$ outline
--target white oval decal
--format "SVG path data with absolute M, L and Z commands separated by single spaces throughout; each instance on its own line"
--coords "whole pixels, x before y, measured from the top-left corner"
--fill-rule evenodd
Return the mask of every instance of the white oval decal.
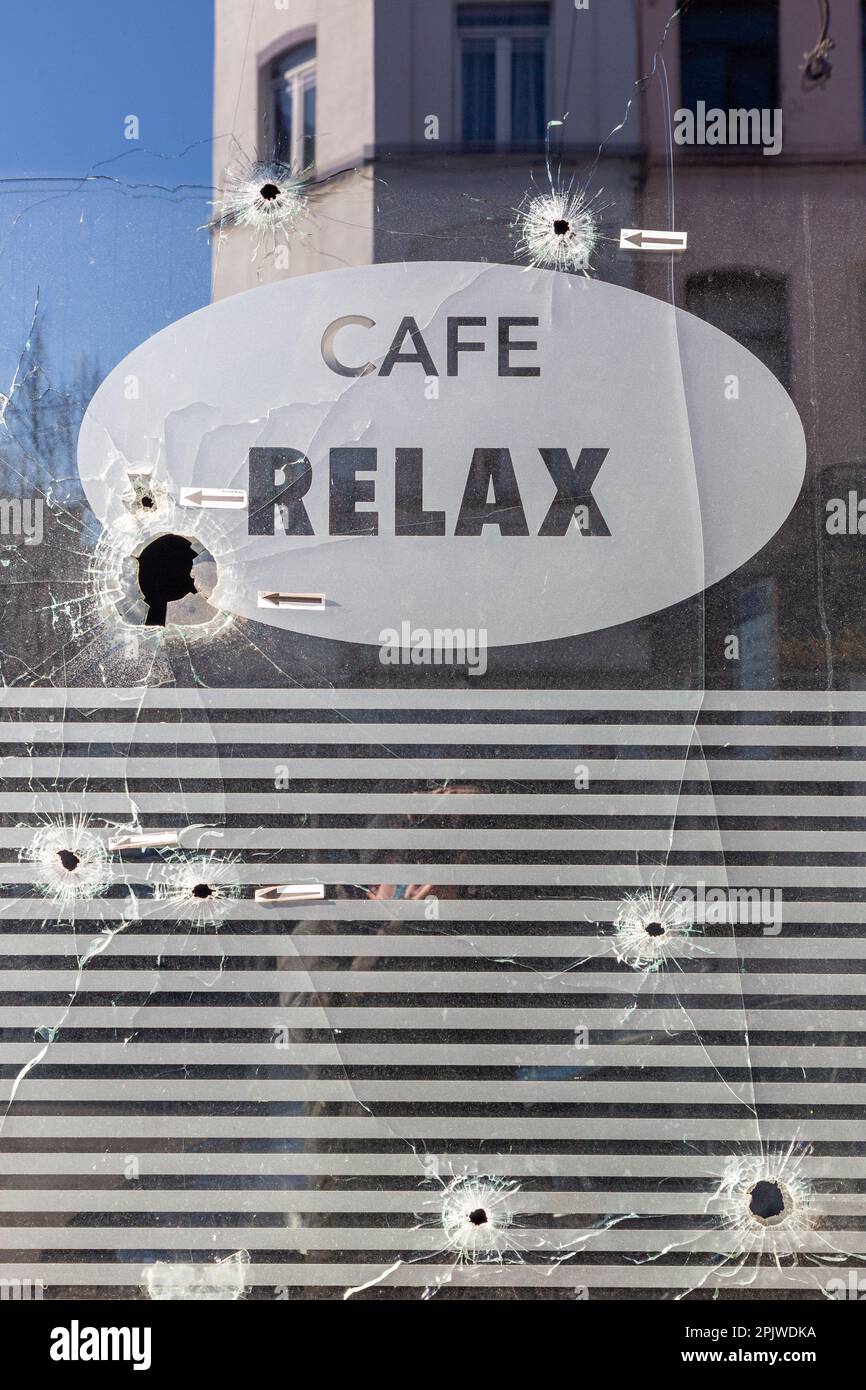
M 259 288 L 206 307 L 153 336 L 111 372 L 88 407 L 79 438 L 79 465 L 86 496 L 103 525 L 150 536 L 161 528 L 188 536 L 213 554 L 218 578 L 209 602 L 225 612 L 328 638 L 378 644 L 386 630 L 486 629 L 488 646 L 567 637 L 639 618 L 696 594 L 741 566 L 771 538 L 795 504 L 805 471 L 805 438 L 794 406 L 777 379 L 748 350 L 701 320 L 651 297 L 601 281 L 505 266 L 442 262 L 384 265 L 326 272 Z M 130 507 L 130 478 L 150 478 L 149 515 Z

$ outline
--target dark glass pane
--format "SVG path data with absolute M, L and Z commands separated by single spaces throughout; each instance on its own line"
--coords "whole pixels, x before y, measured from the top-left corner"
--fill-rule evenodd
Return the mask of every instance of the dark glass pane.
M 315 59 L 316 55 L 316 44 L 314 39 L 293 48 L 287 53 L 282 54 L 272 62 L 271 75 L 273 79 L 285 76 L 285 74 Z
M 786 283 L 783 278 L 765 275 L 756 271 L 719 271 L 690 276 L 686 289 L 686 307 L 693 313 L 709 322 L 742 344 L 765 364 L 783 384 L 787 385 L 789 376 L 789 327 Z
M 494 143 L 496 136 L 496 99 L 495 76 L 496 56 L 493 42 L 485 40 L 479 41 L 468 40 L 463 42 L 461 55 L 462 67 L 462 135 L 464 141 L 470 143 Z
M 776 3 L 736 3 L 727 4 L 693 3 L 681 16 L 681 105 L 693 111 L 699 99 L 711 107 L 726 109 L 741 107 L 775 108 L 778 104 L 778 11 Z
M 303 100 L 303 118 L 304 126 L 303 141 L 302 166 L 306 168 L 314 164 L 315 160 L 316 101 L 316 85 L 314 76 L 304 85 Z
M 294 48 L 276 58 L 270 67 L 274 94 L 273 111 L 274 130 L 273 137 L 274 156 L 281 161 L 294 166 L 300 161 L 301 167 L 306 167 L 315 161 L 315 71 L 310 69 L 304 77 L 297 77 L 298 70 L 312 62 L 316 55 L 316 41 L 309 41 Z M 297 151 L 295 141 L 300 133 L 302 150 Z M 293 95 L 301 82 L 296 104 Z M 296 121 L 303 125 L 299 133 L 295 128 Z
M 273 111 L 274 115 L 273 147 L 275 158 L 287 164 L 292 163 L 293 117 L 292 91 L 290 87 L 275 86 Z
M 545 26 L 549 24 L 549 5 L 545 3 L 530 3 L 509 5 L 465 4 L 458 6 L 457 21 L 459 27 L 514 27 Z
M 545 124 L 545 43 L 543 39 L 526 39 L 513 41 L 511 63 L 512 139 L 514 143 L 531 143 L 543 140 Z

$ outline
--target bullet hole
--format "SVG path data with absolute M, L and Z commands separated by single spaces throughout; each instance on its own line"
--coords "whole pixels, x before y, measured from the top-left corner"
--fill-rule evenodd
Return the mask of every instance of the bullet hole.
M 138 558 L 138 582 L 140 590 L 148 606 L 146 625 L 166 626 L 167 603 L 197 592 L 192 576 L 192 566 L 197 554 L 188 538 L 168 533 L 157 538 L 144 548 Z
M 118 615 L 125 627 L 146 626 L 157 641 L 171 637 L 172 629 L 181 628 L 193 638 L 208 638 L 232 622 L 231 616 L 212 606 L 210 600 L 220 577 L 214 556 L 195 535 L 172 533 L 164 520 L 161 526 L 158 517 L 173 514 L 175 504 L 159 487 L 148 484 L 137 491 L 133 502 L 127 503 L 136 523 L 106 529 L 91 564 L 99 603 L 108 610 L 107 616 Z M 131 634 L 123 631 L 124 659 L 132 661 L 138 660 L 138 644 Z M 221 539 L 218 527 L 212 527 L 217 539 Z M 201 525 L 206 528 L 210 521 L 202 519 Z M 143 506 L 148 497 L 152 507 Z
M 160 508 L 160 503 L 166 500 L 165 490 L 148 468 L 147 472 L 129 472 L 128 479 L 132 490 L 123 494 L 122 501 L 127 510 L 140 522 L 143 516 L 155 516 Z
M 295 173 L 290 166 L 278 160 L 268 161 L 242 159 L 234 166 L 226 170 L 220 197 L 215 201 L 216 217 L 211 225 L 223 230 L 239 226 L 248 228 L 252 232 L 255 245 L 254 260 L 260 253 L 274 254 L 278 238 L 288 249 L 293 240 L 298 219 L 308 206 L 307 184 L 312 181 L 308 172 Z
M 209 852 L 190 857 L 186 850 L 179 850 L 166 853 L 165 860 L 168 870 L 164 879 L 155 883 L 155 898 L 165 905 L 171 915 L 190 925 L 204 928 L 231 914 L 234 904 L 242 895 L 242 888 L 238 880 L 238 855 L 223 856 Z
M 446 1244 L 445 1249 L 452 1252 L 458 1265 L 490 1261 L 502 1262 L 503 1256 L 509 1252 L 516 1254 L 517 1249 L 509 1233 L 514 1220 L 513 1203 L 520 1186 L 513 1181 L 501 1178 L 470 1175 L 456 1175 L 448 1182 L 441 1195 L 440 1221 Z
M 111 880 L 111 866 L 103 833 L 90 828 L 88 817 L 81 815 L 49 817 L 19 852 L 19 861 L 34 866 L 33 884 L 35 892 L 50 899 L 58 906 L 65 907 L 80 899 L 98 897 L 109 888 Z
M 765 1221 L 782 1216 L 785 1212 L 785 1200 L 783 1191 L 777 1182 L 765 1180 L 759 1180 L 750 1190 L 750 1196 L 749 1209 L 753 1216 Z
M 699 948 L 692 944 L 691 937 L 696 927 L 693 911 L 682 890 L 673 885 L 660 888 L 652 887 L 624 896 L 613 924 L 612 948 L 616 959 L 634 969 L 652 972 L 666 969 L 673 960 Z
M 545 193 L 528 192 L 517 210 L 513 227 L 517 237 L 517 253 L 537 268 L 587 272 L 600 235 L 594 196 L 589 196 L 585 187 L 572 188 L 571 181 L 564 188 L 552 176 L 550 191 Z

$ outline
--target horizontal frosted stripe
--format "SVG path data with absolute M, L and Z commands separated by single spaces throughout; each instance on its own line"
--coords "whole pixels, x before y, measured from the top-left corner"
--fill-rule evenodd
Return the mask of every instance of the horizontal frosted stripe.
M 592 1177 L 607 1180 L 631 1177 L 648 1179 L 680 1177 L 700 1182 L 717 1179 L 726 1158 L 703 1155 L 604 1154 L 600 1155 L 566 1154 L 477 1154 L 432 1156 L 444 1179 L 469 1171 L 518 1179 L 530 1186 L 535 1179 Z M 424 1176 L 426 1155 L 373 1153 L 342 1154 L 288 1153 L 143 1153 L 135 1155 L 141 1177 L 188 1175 L 275 1176 L 407 1177 L 417 1180 Z M 53 1152 L 0 1154 L 0 1175 L 122 1177 L 129 1158 L 124 1152 Z M 806 1179 L 866 1180 L 866 1157 L 818 1157 L 808 1154 L 798 1164 L 798 1173 Z
M 295 794 L 289 791 L 219 792 L 219 810 L 227 815 L 256 814 L 261 816 L 406 814 L 432 816 L 614 816 L 729 817 L 866 818 L 866 797 L 851 795 L 720 795 L 663 793 L 633 794 L 626 792 L 596 794 L 575 789 L 563 794 L 453 793 L 447 797 L 408 790 L 384 794 L 344 791 Z M 71 792 L 6 792 L 0 795 L 0 812 L 37 815 L 85 813 L 117 819 L 130 818 L 132 803 L 143 816 L 198 812 L 214 813 L 215 793 L 190 792 L 136 793 L 75 791 Z
M 442 1281 L 448 1289 L 521 1288 L 635 1288 L 683 1290 L 743 1287 L 751 1291 L 763 1289 L 805 1290 L 817 1299 L 831 1279 L 856 1284 L 863 1272 L 862 1265 L 838 1264 L 791 1268 L 769 1267 L 738 1269 L 731 1264 L 668 1266 L 657 1263 L 642 1264 L 582 1265 L 575 1259 L 557 1263 L 509 1263 L 507 1257 L 501 1265 L 495 1262 L 462 1267 L 446 1263 L 405 1262 L 389 1273 L 391 1262 L 313 1264 L 309 1262 L 252 1264 L 244 1270 L 246 1286 L 280 1289 L 287 1287 L 357 1289 L 376 1280 L 384 1287 L 422 1289 Z M 0 1267 L 4 1275 L 32 1281 L 42 1279 L 47 1288 L 137 1286 L 142 1283 L 146 1267 L 140 1264 L 31 1262 L 7 1263 Z M 192 1265 L 205 1276 L 209 1262 Z
M 321 883 L 361 886 L 388 883 L 585 887 L 616 885 L 627 891 L 645 886 L 692 885 L 785 888 L 789 887 L 854 888 L 866 892 L 866 866 L 730 865 L 647 865 L 642 871 L 631 864 L 489 864 L 393 862 L 330 863 L 318 862 L 234 863 L 224 880 L 240 884 Z M 178 869 L 163 860 L 154 863 L 108 866 L 111 883 L 137 885 L 177 882 Z M 46 920 L 59 912 L 49 897 L 3 899 L 0 915 L 15 918 L 36 917 Z M 8 888 L 41 882 L 37 865 L 10 863 L 0 867 L 0 879 Z M 127 898 L 105 908 L 102 917 L 157 916 L 160 904 Z M 378 906 L 378 915 L 396 921 L 403 915 L 423 919 L 427 904 L 400 901 L 385 912 Z M 815 903 L 811 917 L 798 920 L 846 920 L 841 914 L 846 904 Z M 256 914 L 254 902 L 232 904 L 231 917 L 274 916 L 274 911 L 262 906 Z M 586 900 L 576 900 L 564 907 L 554 908 L 554 915 L 585 918 L 591 906 Z M 488 917 L 488 903 L 463 903 L 462 919 Z M 85 919 L 96 900 L 78 900 L 76 914 Z M 355 917 L 355 900 L 342 904 L 341 915 Z M 179 920 L 178 907 L 169 905 L 164 914 Z M 291 908 L 292 921 L 311 916 Z M 62 903 L 59 914 L 68 919 L 72 908 Z M 524 902 L 521 910 L 532 920 L 531 904 Z M 278 910 L 286 916 L 285 904 Z M 320 906 L 311 915 L 320 916 Z
M 588 1118 L 578 1114 L 567 1118 L 521 1117 L 435 1116 L 294 1116 L 274 1118 L 255 1116 L 203 1116 L 51 1115 L 22 1116 L 13 1109 L 5 1120 L 2 1132 L 7 1139 L 114 1139 L 134 1141 L 138 1139 L 227 1139 L 328 1141 L 369 1140 L 481 1140 L 487 1145 L 517 1139 L 531 1143 L 539 1141 L 685 1143 L 693 1141 L 754 1144 L 757 1138 L 756 1120 L 743 1110 L 731 1118 L 721 1119 L 675 1115 L 644 1118 Z M 795 1128 L 798 1142 L 866 1143 L 866 1120 L 806 1118 L 795 1120 L 770 1118 L 759 1121 L 762 1140 L 790 1143 Z
M 572 1030 L 576 1026 L 623 1030 L 737 1030 L 742 1022 L 740 1001 L 724 1009 L 692 1008 L 687 1023 L 673 998 L 668 1008 L 609 1009 L 568 1005 L 553 1008 L 511 1007 L 448 1007 L 446 1015 L 440 1008 L 420 1008 L 402 1003 L 397 1007 L 373 1007 L 269 1006 L 254 1008 L 238 1005 L 218 1007 L 181 1002 L 173 1008 L 153 1005 L 73 1006 L 67 1012 L 65 1006 L 24 1006 L 0 1009 L 0 1027 L 40 1027 L 51 1021 L 54 1012 L 63 1012 L 65 1029 L 98 1027 L 178 1029 L 312 1027 L 439 1030 L 446 1034 L 451 1029 L 502 1029 L 513 1031 L 543 1028 Z M 803 1033 L 816 1030 L 848 1032 L 853 1039 L 866 1035 L 866 1023 L 858 1003 L 852 1009 L 803 1010 L 775 1008 L 747 1008 L 750 1029 Z
M 858 1106 L 866 1102 L 866 1083 L 819 1083 L 805 1077 L 794 1083 L 735 1081 L 625 1081 L 595 1080 L 592 1070 L 566 1081 L 479 1079 L 464 1081 L 403 1079 L 390 1081 L 358 1079 L 268 1081 L 257 1078 L 206 1080 L 194 1079 L 110 1080 L 47 1078 L 36 1067 L 18 1084 L 16 1102 L 81 1101 L 122 1103 L 207 1101 L 212 1103 L 373 1102 L 404 1104 L 468 1103 L 670 1105 L 707 1105 L 768 1104 Z M 13 1081 L 0 1080 L 0 1102 L 9 1102 Z
M 340 957 L 379 959 L 397 958 L 510 959 L 560 958 L 566 963 L 599 956 L 610 949 L 611 936 L 570 935 L 487 936 L 444 932 L 433 936 L 418 928 L 413 935 L 408 927 L 403 933 L 373 936 L 360 933 L 350 936 L 284 934 L 280 935 L 200 934 L 180 931 L 172 935 L 143 935 L 130 930 L 116 935 L 101 956 L 170 957 L 282 957 L 285 965 L 295 958 Z M 840 959 L 855 961 L 866 959 L 866 936 L 836 938 L 822 933 L 807 937 L 765 936 L 746 936 L 744 932 L 757 929 L 743 924 L 732 935 L 712 936 L 701 933 L 692 938 L 706 955 L 719 959 L 817 960 Z M 0 956 L 8 958 L 35 956 L 80 956 L 87 944 L 80 934 L 45 933 L 40 935 L 0 934 Z M 687 958 L 694 954 L 687 942 L 673 946 L 673 953 Z
M 378 994 L 445 993 L 539 994 L 561 992 L 630 994 L 647 984 L 641 972 L 623 968 L 620 973 L 565 971 L 549 977 L 527 969 L 524 973 L 453 971 L 345 971 L 327 970 L 219 971 L 216 965 L 209 971 L 105 970 L 83 970 L 79 982 L 76 971 L 0 971 L 0 991 L 40 993 L 93 992 L 103 993 L 132 992 L 188 993 L 192 991 L 251 992 Z M 658 972 L 649 984 L 654 994 L 747 994 L 830 996 L 866 994 L 866 974 L 770 974 L 696 971 L 685 975 L 678 970 L 672 973 Z
M 735 830 L 714 828 L 703 830 L 676 828 L 647 829 L 610 827 L 587 829 L 505 829 L 477 827 L 439 829 L 429 826 L 410 828 L 355 829 L 295 828 L 204 829 L 197 827 L 182 830 L 180 844 L 183 849 L 215 848 L 238 849 L 376 851 L 387 850 L 572 851 L 618 852 L 642 849 L 711 852 L 717 851 L 850 853 L 863 853 L 866 842 L 863 831 L 821 829 L 804 831 L 763 829 Z M 36 828 L 0 828 L 0 847 L 18 849 L 32 842 Z M 9 865 L 0 870 L 7 881 L 17 881 L 12 872 L 21 866 Z
M 51 1065 L 171 1066 L 196 1065 L 226 1066 L 343 1065 L 365 1066 L 556 1067 L 566 1068 L 651 1066 L 655 1067 L 762 1066 L 780 1068 L 860 1068 L 866 1066 L 866 1047 L 762 1045 L 715 1044 L 678 1046 L 640 1040 L 630 1045 L 583 1046 L 543 1044 L 425 1044 L 371 1043 L 271 1044 L 211 1043 L 90 1043 L 54 1042 L 44 1060 Z M 40 1049 L 37 1043 L 0 1043 L 0 1065 L 23 1065 Z
M 157 757 L 65 756 L 32 757 L 10 756 L 0 759 L 0 773 L 7 778 L 51 780 L 77 778 L 117 779 L 122 785 L 135 778 L 162 782 L 200 778 L 220 781 L 234 779 L 274 781 L 278 766 L 286 765 L 288 778 L 404 779 L 463 780 L 487 779 L 515 781 L 563 781 L 574 787 L 576 762 L 587 769 L 590 786 L 594 780 L 625 781 L 714 781 L 762 782 L 866 782 L 866 759 L 792 759 L 760 760 L 749 757 L 657 759 L 641 758 L 595 759 L 587 757 L 545 757 L 540 750 L 525 758 L 456 758 L 394 754 L 390 757 L 342 758 L 296 758 L 276 749 L 273 757 Z
M 611 886 L 616 897 L 464 901 L 439 899 L 438 922 L 578 922 L 581 926 L 612 921 L 621 907 L 623 894 L 645 887 L 648 881 L 630 865 L 570 867 L 568 872 L 584 874 L 587 884 L 575 882 L 574 887 L 602 884 L 614 874 L 620 875 Z M 126 921 L 131 929 L 140 922 L 166 924 L 166 932 L 188 935 L 188 928 L 175 907 L 150 898 L 84 899 L 74 905 L 61 905 L 44 896 L 32 896 L 0 899 L 0 923 L 31 921 L 67 923 L 83 936 L 100 930 L 100 924 Z M 292 906 L 290 922 L 357 922 L 386 924 L 426 922 L 427 901 L 336 899 L 330 902 Z M 793 871 L 746 867 L 683 866 L 678 877 L 674 868 L 649 879 L 655 888 L 667 882 L 675 886 L 703 881 L 707 885 L 764 887 L 788 890 L 790 879 L 770 876 Z M 785 923 L 866 924 L 866 901 L 790 901 L 785 897 L 782 916 Z M 392 866 L 364 870 L 358 865 L 351 880 L 331 876 L 343 866 L 328 866 L 327 882 L 378 883 L 381 876 L 389 882 L 426 882 L 417 875 L 420 865 L 407 865 L 401 877 Z M 227 921 L 271 922 L 284 920 L 286 910 L 258 906 L 251 897 L 230 903 L 224 915 Z M 833 882 L 837 875 L 859 878 L 863 870 L 819 870 L 803 871 L 826 876 L 826 882 L 791 886 L 846 887 L 862 885 Z M 290 880 L 282 864 L 283 875 L 271 876 L 271 882 L 304 881 L 300 876 Z M 439 865 L 436 877 L 442 882 L 446 865 Z
M 0 708 L 109 709 L 133 713 L 139 709 L 177 708 L 208 709 L 460 709 L 556 709 L 631 710 L 654 709 L 697 711 L 751 710 L 804 711 L 821 713 L 851 711 L 866 712 L 866 691 L 776 691 L 754 690 L 723 691 L 639 689 L 539 690 L 531 687 L 502 690 L 482 690 L 427 686 L 422 689 L 342 689 L 334 687 L 249 688 L 91 687 L 52 688 L 18 685 L 0 688 Z
M 432 723 L 368 723 L 345 720 L 333 723 L 273 722 L 157 722 L 141 720 L 128 723 L 7 721 L 0 724 L 0 742 L 125 744 L 131 742 L 179 745 L 221 745 L 238 744 L 290 746 L 295 744 L 346 745 L 368 743 L 375 746 L 436 744 L 440 745 L 511 744 L 541 746 L 582 746 L 622 744 L 628 746 L 682 746 L 769 747 L 773 746 L 860 747 L 866 744 L 866 725 L 784 724 L 734 725 L 677 723 L 496 723 L 460 722 L 458 715 L 453 721 Z
M 53 1227 L 10 1227 L 0 1231 L 0 1240 L 6 1250 L 169 1250 L 226 1251 L 241 1248 L 249 1252 L 335 1250 L 349 1253 L 382 1250 L 410 1256 L 417 1252 L 441 1253 L 445 1244 L 442 1231 L 437 1225 L 425 1225 L 411 1229 L 376 1227 L 320 1227 L 306 1222 L 299 1228 L 232 1227 L 231 1232 L 222 1227 L 168 1228 L 125 1226 L 121 1238 L 116 1229 Z M 627 1220 L 623 1229 L 588 1233 L 564 1223 L 556 1227 L 511 1228 L 508 1235 L 517 1251 L 545 1255 L 552 1264 L 565 1253 L 572 1261 L 576 1252 L 683 1253 L 704 1252 L 734 1257 L 737 1251 L 736 1236 L 721 1231 L 695 1231 L 673 1224 L 666 1230 L 630 1230 Z M 797 1241 L 798 1253 L 828 1256 L 828 1246 L 852 1256 L 866 1257 L 866 1243 L 863 1233 L 830 1231 L 804 1233 Z M 825 1265 L 825 1279 L 834 1278 L 831 1267 Z
M 296 1189 L 268 1190 L 189 1189 L 139 1191 L 125 1182 L 121 1187 L 92 1189 L 6 1188 L 0 1191 L 0 1212 L 197 1212 L 358 1213 L 371 1216 L 382 1213 L 428 1216 L 433 1221 L 437 1220 L 442 1198 L 428 1186 L 416 1190 L 334 1191 L 323 1188 L 306 1191 Z M 523 1188 L 508 1198 L 508 1208 L 515 1216 L 536 1214 L 569 1215 L 577 1213 L 695 1216 L 717 1212 L 721 1203 L 710 1198 L 715 1188 L 708 1177 L 706 1192 L 533 1192 Z M 814 1212 L 835 1217 L 862 1214 L 863 1202 L 860 1194 L 818 1194 L 813 1197 Z M 114 1245 L 128 1245 L 122 1230 L 116 1231 Z M 859 1247 L 866 1255 L 866 1231 L 858 1233 Z M 351 1232 L 343 1231 L 343 1242 L 351 1248 Z M 152 1229 L 150 1244 L 159 1244 L 159 1234 Z M 411 1233 L 403 1231 L 403 1242 L 411 1244 Z M 235 1248 L 235 1237 L 226 1233 Z

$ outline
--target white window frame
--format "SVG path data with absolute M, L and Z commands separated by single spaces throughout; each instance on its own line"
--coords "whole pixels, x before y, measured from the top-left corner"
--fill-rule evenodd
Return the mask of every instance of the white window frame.
M 495 148 L 510 148 L 513 143 L 511 118 L 512 112 L 512 41 L 530 38 L 544 40 L 545 99 L 548 106 L 552 79 L 551 42 L 550 38 L 553 18 L 551 6 L 550 21 L 547 25 L 526 25 L 499 29 L 494 26 L 466 25 L 457 27 L 455 64 L 456 84 L 456 118 L 455 129 L 458 134 L 458 143 L 463 143 L 463 107 L 462 44 L 464 39 L 493 41 L 495 53 L 496 130 Z M 455 9 L 455 27 L 458 13 Z
M 269 79 L 269 116 L 272 142 L 275 148 L 277 125 L 277 94 L 288 87 L 291 94 L 293 118 L 292 125 L 292 146 L 288 163 L 296 174 L 304 168 L 304 141 L 303 94 L 311 76 L 317 88 L 317 55 L 290 69 L 287 81 L 285 75 Z M 275 56 L 272 62 L 281 63 L 289 61 L 293 50 L 290 48 Z M 314 151 L 316 142 L 317 130 L 314 126 Z M 316 96 L 318 118 L 318 90 Z

